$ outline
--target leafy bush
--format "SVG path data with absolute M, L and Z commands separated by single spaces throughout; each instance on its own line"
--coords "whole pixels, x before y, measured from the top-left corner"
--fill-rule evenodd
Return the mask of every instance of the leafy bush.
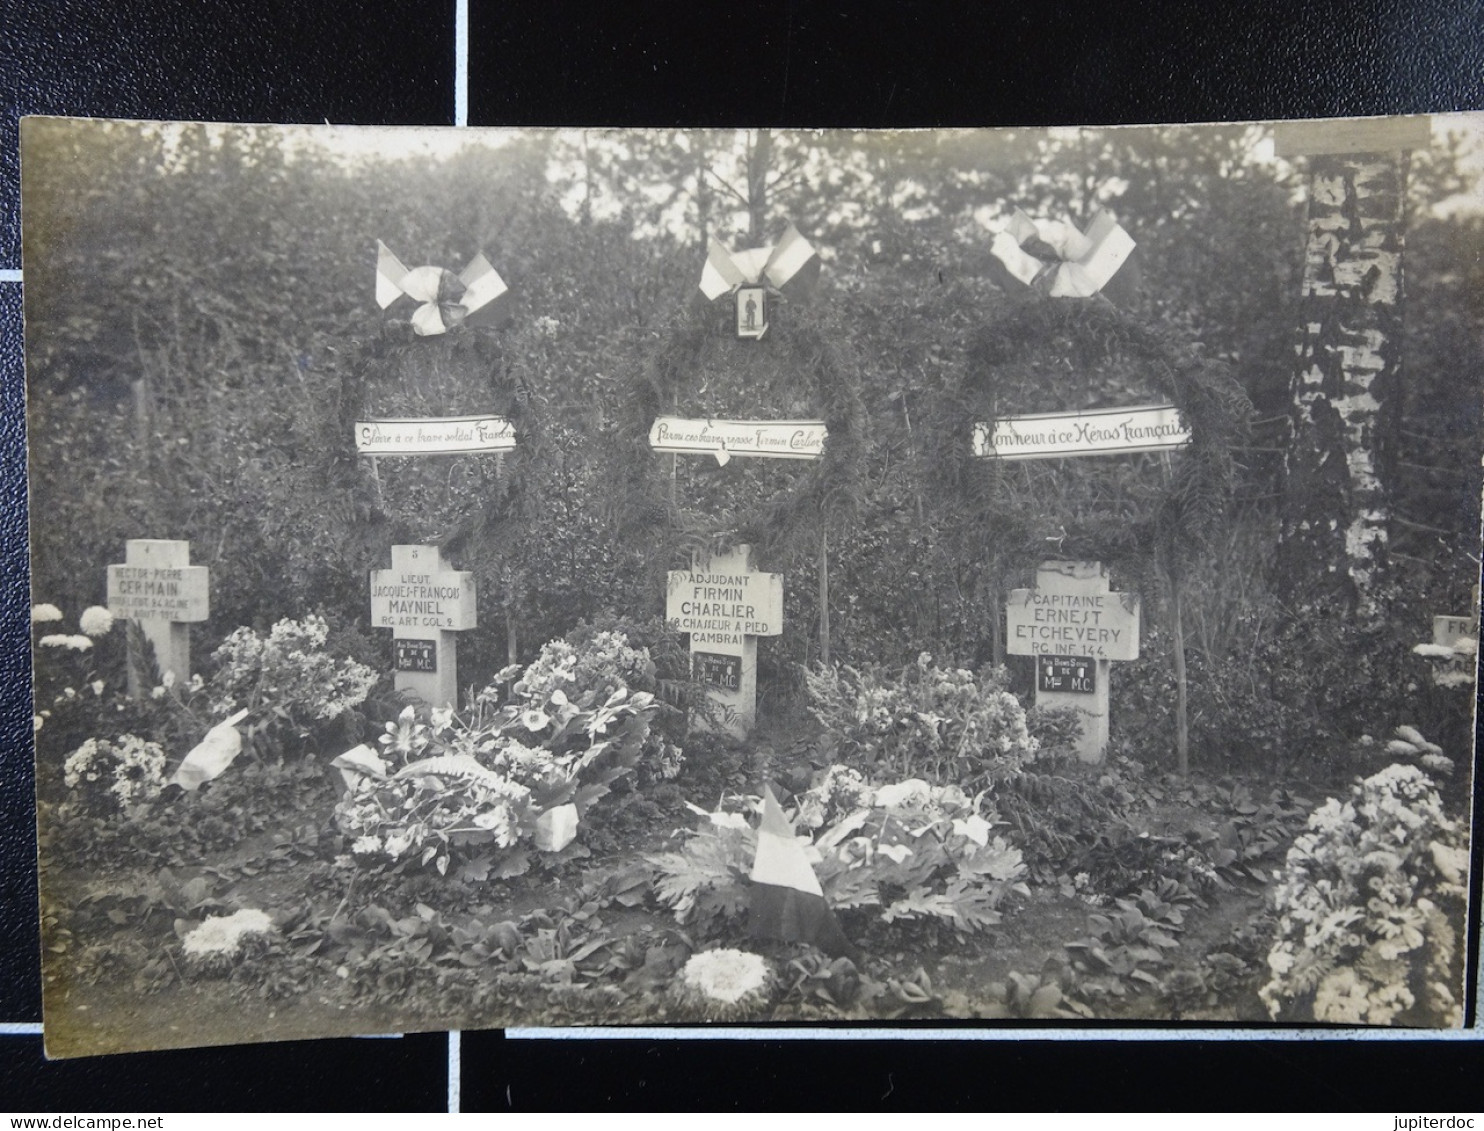
M 1075 756 L 1076 746 L 1083 732 L 1082 713 L 1074 707 L 1049 707 L 1037 705 L 1026 712 L 1026 723 L 1028 734 L 1038 743 L 1042 758 Z
M 1462 949 L 1452 925 L 1463 916 L 1468 857 L 1464 831 L 1445 815 L 1431 780 L 1417 767 L 1395 764 L 1356 784 L 1345 802 L 1331 798 L 1311 815 L 1306 831 L 1291 847 L 1275 898 L 1279 924 L 1266 962 L 1273 977 L 1259 992 L 1273 1019 L 1376 1024 L 1459 1025 L 1463 1015 L 1453 990 L 1461 985 Z
M 1169 964 L 1165 952 L 1179 947 L 1178 934 L 1183 931 L 1183 911 L 1177 900 L 1166 898 L 1167 893 L 1145 888 L 1133 899 L 1115 899 L 1115 911 L 1088 916 L 1092 930 L 1088 937 L 1066 944 L 1073 955 L 1073 966 L 1082 976 L 1075 987 L 1079 996 L 1092 1001 L 1125 997 L 1130 989 L 1159 986 L 1160 980 L 1153 972 Z
M 317 855 L 320 838 L 319 819 L 311 815 L 328 811 L 334 799 L 323 766 L 312 759 L 235 763 L 231 771 L 190 794 L 168 787 L 157 796 L 124 809 L 93 809 L 74 796 L 58 802 L 39 800 L 41 859 L 68 868 L 158 862 L 182 866 L 197 866 L 203 856 L 236 848 L 248 838 L 273 829 L 280 841 L 252 864 L 243 865 L 244 874 L 289 863 L 303 854 Z
M 1191 750 L 1211 768 L 1276 770 L 1291 767 L 1294 759 L 1343 753 L 1350 740 L 1365 732 L 1380 734 L 1398 717 L 1417 717 L 1426 731 L 1453 734 L 1458 728 L 1446 700 L 1433 704 L 1423 685 L 1426 676 L 1413 652 L 1415 630 L 1409 630 L 1400 615 L 1374 626 L 1361 625 L 1340 608 L 1320 603 L 1291 614 L 1265 609 L 1234 617 L 1224 656 L 1193 647 L 1187 650 L 1188 707 Z M 1176 690 L 1169 632 L 1153 625 L 1142 635 L 1139 659 L 1119 666 L 1112 685 L 1114 738 L 1132 746 L 1135 756 L 1153 761 L 1174 751 Z
M 1040 745 L 1027 731 L 1026 713 L 1017 699 L 1005 689 L 1006 675 L 1002 669 L 986 668 L 979 673 L 938 667 L 925 652 L 915 662 L 894 673 L 877 666 L 818 668 L 805 673 L 811 713 L 836 743 L 835 758 L 878 777 L 897 780 L 920 777 L 935 783 L 951 782 L 966 788 L 984 788 L 1007 779 L 1037 757 Z
M 646 861 L 656 869 L 655 896 L 673 910 L 679 924 L 692 927 L 705 936 L 721 924 L 742 917 L 748 909 L 748 878 L 756 852 L 756 831 L 742 814 L 720 810 L 705 815 L 707 819 L 688 835 L 680 850 L 646 857 Z

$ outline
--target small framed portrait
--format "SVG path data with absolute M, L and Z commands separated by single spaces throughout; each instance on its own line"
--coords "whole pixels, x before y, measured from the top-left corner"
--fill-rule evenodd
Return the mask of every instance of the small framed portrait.
M 767 312 L 764 286 L 743 286 L 736 291 L 736 329 L 739 338 L 761 338 L 767 329 Z

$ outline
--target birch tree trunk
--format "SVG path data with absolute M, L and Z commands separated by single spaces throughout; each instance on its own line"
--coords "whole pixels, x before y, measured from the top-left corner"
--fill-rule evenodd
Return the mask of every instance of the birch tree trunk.
M 1279 574 L 1286 597 L 1299 600 L 1334 594 L 1367 619 L 1380 615 L 1380 594 L 1387 569 L 1388 485 L 1393 477 L 1400 399 L 1403 292 L 1404 203 L 1407 162 L 1406 153 L 1342 153 L 1311 155 L 1305 265 L 1298 313 L 1297 362 L 1291 386 L 1290 423 Z

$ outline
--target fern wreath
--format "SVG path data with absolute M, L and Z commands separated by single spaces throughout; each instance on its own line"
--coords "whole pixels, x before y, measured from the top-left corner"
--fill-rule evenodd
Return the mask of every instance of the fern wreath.
M 728 545 L 751 544 L 764 554 L 776 554 L 817 531 L 834 515 L 852 513 L 859 500 L 866 416 L 849 353 L 840 345 L 845 335 L 829 313 L 810 306 L 781 304 L 763 340 L 737 340 L 731 303 L 698 301 L 665 328 L 661 347 L 633 374 L 618 422 L 621 526 L 640 531 L 664 530 L 670 538 L 689 548 L 719 550 Z M 669 463 L 650 448 L 648 439 L 653 421 L 662 414 L 701 419 L 823 419 L 828 434 L 820 457 L 791 473 L 792 483 L 736 507 L 704 508 L 672 496 Z M 740 457 L 715 473 L 722 477 L 740 465 L 793 463 Z M 707 395 L 712 384 L 727 393 Z
M 1028 566 L 1048 556 L 1052 540 L 1062 556 L 1146 565 L 1158 557 L 1169 568 L 1203 550 L 1220 527 L 1237 474 L 1232 451 L 1247 429 L 1251 404 L 1226 362 L 1205 356 L 1199 345 L 1147 326 L 1100 297 L 1075 299 L 1029 295 L 1010 302 L 975 331 L 969 344 L 967 364 L 957 382 L 949 379 L 936 407 L 927 475 L 939 504 L 989 542 L 1003 563 Z M 981 422 L 992 429 L 998 416 L 1038 410 L 1009 402 L 1015 369 L 1040 362 L 1083 374 L 1128 361 L 1144 366 L 1148 383 L 1175 405 L 1192 437 L 1177 454 L 1175 467 L 1161 488 L 1141 493 L 1146 505 L 1141 514 L 1117 511 L 1087 513 L 1049 538 L 1046 517 L 1004 507 L 1005 483 L 1014 465 L 1004 460 L 975 457 L 972 448 L 973 427 Z
M 408 323 L 392 321 L 357 346 L 343 372 L 336 410 L 328 415 L 336 424 L 335 450 L 354 467 L 357 495 L 368 523 L 390 523 L 396 537 L 436 540 L 443 549 L 457 551 L 469 543 L 487 546 L 532 511 L 535 471 L 545 449 L 542 422 L 530 386 L 508 361 L 503 329 L 463 326 L 436 337 L 415 337 Z M 385 458 L 379 467 L 356 452 L 354 430 L 358 420 L 405 417 L 450 417 L 467 415 L 500 416 L 512 422 L 515 449 L 504 453 L 469 453 Z

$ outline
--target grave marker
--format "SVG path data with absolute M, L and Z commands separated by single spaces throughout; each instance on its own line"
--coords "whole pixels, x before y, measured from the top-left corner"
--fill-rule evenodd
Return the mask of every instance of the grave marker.
M 1458 687 L 1475 682 L 1477 659 L 1478 620 L 1473 616 L 1437 615 L 1433 617 L 1431 649 L 1423 648 L 1423 654 L 1436 661 L 1432 666 L 1431 677 L 1435 685 L 1445 687 Z M 1447 649 L 1452 655 L 1438 655 L 1440 649 Z
M 1108 738 L 1110 662 L 1139 658 L 1139 607 L 1137 595 L 1110 592 L 1106 569 L 1100 562 L 1045 561 L 1038 567 L 1035 588 L 1011 590 L 1007 606 L 1007 653 L 1037 657 L 1037 706 L 1073 708 L 1082 715 L 1083 733 L 1077 744 L 1078 759 L 1094 764 L 1104 760 Z
M 423 545 L 394 545 L 391 550 L 391 569 L 370 571 L 372 626 L 393 629 L 395 689 L 411 692 L 433 707 L 459 706 L 455 632 L 477 627 L 477 604 L 473 572 L 446 569 L 438 547 Z
M 666 616 L 672 628 L 690 634 L 692 661 L 699 678 L 707 685 L 709 698 L 723 710 L 723 728 L 734 737 L 746 738 L 756 720 L 756 637 L 781 634 L 783 601 L 782 576 L 758 571 L 752 565 L 751 546 L 742 545 L 715 556 L 694 555 L 691 569 L 669 572 Z
M 189 565 L 190 544 L 187 540 L 134 539 L 126 542 L 126 563 L 107 566 L 107 608 L 114 615 L 137 623 L 154 650 L 156 662 L 162 676 L 172 673 L 178 682 L 191 677 L 189 624 L 209 619 L 209 568 Z M 131 654 L 128 665 L 128 687 L 130 696 L 139 697 L 149 692 L 139 665 Z

